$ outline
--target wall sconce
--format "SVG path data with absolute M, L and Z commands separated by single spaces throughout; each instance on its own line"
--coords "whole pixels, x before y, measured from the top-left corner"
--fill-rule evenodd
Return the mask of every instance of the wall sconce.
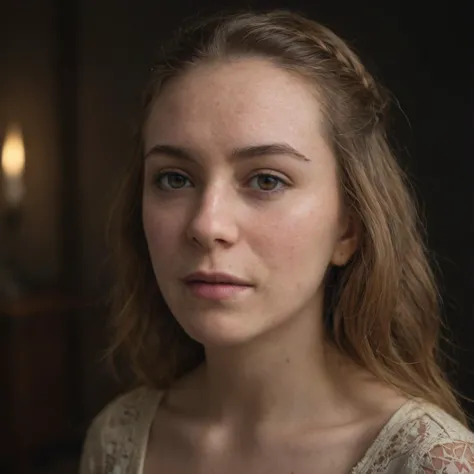
M 19 237 L 18 233 L 21 221 L 21 207 L 25 192 L 24 178 L 25 164 L 25 149 L 21 127 L 13 123 L 7 130 L 1 153 L 1 165 L 3 200 L 3 205 L 0 209 L 2 241 L 0 268 L 0 296 L 16 297 L 21 294 L 22 287 L 20 283 L 18 264 L 17 262 Z
M 2 149 L 1 162 L 4 196 L 4 201 L 7 207 L 7 212 L 18 211 L 21 205 L 25 193 L 24 182 L 25 158 L 25 150 L 22 132 L 20 127 L 14 123 L 7 130 L 6 137 Z

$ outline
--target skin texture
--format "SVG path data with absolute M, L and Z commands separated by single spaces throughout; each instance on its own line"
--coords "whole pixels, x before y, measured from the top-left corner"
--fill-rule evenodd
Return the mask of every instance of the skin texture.
M 146 159 L 143 217 L 146 235 L 157 281 L 172 312 L 187 333 L 206 346 L 227 346 L 247 343 L 293 318 L 308 318 L 321 321 L 322 281 L 329 263 L 346 261 L 355 249 L 355 235 L 347 235 L 348 226 L 341 204 L 335 161 L 321 134 L 321 113 L 309 87 L 294 77 L 263 62 L 247 61 L 226 65 L 201 67 L 169 86 L 155 103 L 145 134 L 145 151 L 162 144 L 185 148 L 192 160 L 175 158 L 164 153 L 150 153 Z M 192 297 L 179 280 L 195 270 L 226 272 L 250 282 L 255 287 L 228 302 L 210 303 Z M 235 149 L 284 142 L 308 158 L 297 159 L 285 153 L 255 157 L 231 157 Z M 161 177 L 161 190 L 157 183 L 157 174 L 165 170 L 179 172 L 183 177 Z M 262 177 L 257 173 L 271 173 L 286 183 Z
M 197 65 L 167 85 L 154 102 L 144 133 L 145 167 L 143 198 L 143 222 L 156 280 L 173 315 L 189 336 L 205 345 L 206 363 L 173 387 L 158 412 L 151 435 L 145 473 L 158 472 L 292 472 L 346 472 L 357 461 L 372 438 L 400 400 L 361 371 L 329 349 L 324 337 L 322 308 L 325 276 L 329 265 L 344 265 L 357 249 L 357 226 L 344 208 L 338 180 L 336 161 L 323 136 L 323 118 L 314 92 L 305 81 L 264 60 L 251 58 Z M 224 272 L 246 281 L 250 287 L 224 299 L 212 300 L 196 296 L 182 279 L 195 271 Z M 251 147 L 278 144 L 278 148 L 257 150 Z

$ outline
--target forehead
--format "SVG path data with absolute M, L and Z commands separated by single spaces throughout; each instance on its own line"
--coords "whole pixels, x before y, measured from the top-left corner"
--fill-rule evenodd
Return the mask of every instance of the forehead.
M 179 77 L 166 85 L 154 102 L 144 131 L 145 139 L 145 147 L 154 145 L 150 141 L 202 142 L 206 139 L 238 146 L 254 142 L 273 141 L 301 142 L 310 139 L 321 139 L 320 132 L 322 120 L 320 108 L 313 88 L 302 78 L 263 59 L 246 58 L 210 63 L 198 64 Z

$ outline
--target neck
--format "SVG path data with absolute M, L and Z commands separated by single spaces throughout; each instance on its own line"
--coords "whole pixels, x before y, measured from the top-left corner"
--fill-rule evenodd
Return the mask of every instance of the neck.
M 296 318 L 266 334 L 264 338 L 234 347 L 206 347 L 206 362 L 199 371 L 206 409 L 209 415 L 218 420 L 237 421 L 246 424 L 254 424 L 262 422 L 296 422 L 313 418 L 330 423 L 329 414 L 339 411 L 346 391 L 341 387 L 347 380 L 344 370 L 345 364 L 338 358 L 334 349 L 330 349 L 324 342 L 322 323 L 318 324 L 321 318 L 316 318 L 313 313 Z

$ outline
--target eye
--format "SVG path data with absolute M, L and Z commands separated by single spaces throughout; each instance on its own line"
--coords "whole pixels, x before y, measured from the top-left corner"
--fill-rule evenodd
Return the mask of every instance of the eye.
M 268 193 L 274 192 L 281 191 L 288 187 L 288 185 L 283 179 L 272 174 L 266 173 L 260 173 L 260 174 L 253 176 L 249 183 L 254 183 L 259 191 L 262 191 Z
M 191 183 L 188 177 L 180 173 L 176 172 L 164 172 L 157 175 L 154 181 L 159 188 L 165 191 L 170 191 L 182 189 L 188 187 Z

